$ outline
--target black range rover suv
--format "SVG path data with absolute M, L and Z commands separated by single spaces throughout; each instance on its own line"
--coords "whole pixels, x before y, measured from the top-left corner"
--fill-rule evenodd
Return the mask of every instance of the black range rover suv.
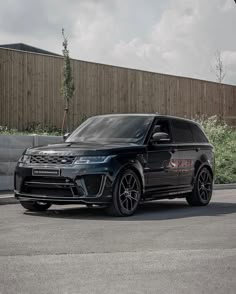
M 121 114 L 117 115 L 102 115 L 89 118 L 70 135 L 66 139 L 64 143 L 26 149 L 18 163 L 15 172 L 15 196 L 24 208 L 34 211 L 42 211 L 47 209 L 53 204 L 68 204 L 105 205 L 109 213 L 116 216 L 128 216 L 134 213 L 140 201 L 147 201 L 168 198 L 168 199 L 184 197 L 190 205 L 203 206 L 208 204 L 212 195 L 214 160 L 213 148 L 199 125 L 192 121 L 175 117 L 152 114 Z

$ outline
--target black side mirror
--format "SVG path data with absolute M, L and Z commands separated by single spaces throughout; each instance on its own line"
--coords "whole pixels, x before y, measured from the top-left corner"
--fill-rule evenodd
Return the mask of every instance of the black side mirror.
M 67 133 L 63 135 L 63 140 L 66 141 L 71 134 L 72 133 Z
M 159 132 L 155 133 L 152 135 L 151 142 L 154 143 L 166 143 L 170 142 L 170 138 L 168 134 L 163 132 Z

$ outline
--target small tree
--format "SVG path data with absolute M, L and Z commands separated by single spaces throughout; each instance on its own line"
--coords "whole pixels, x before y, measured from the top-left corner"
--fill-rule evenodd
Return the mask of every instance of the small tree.
M 226 69 L 222 59 L 221 52 L 218 50 L 217 50 L 214 55 L 213 64 L 213 72 L 214 72 L 216 76 L 216 80 L 219 84 L 219 90 L 222 103 L 222 111 L 221 118 L 224 119 L 225 115 L 225 99 L 224 85 L 222 84 L 225 78 L 226 74 Z
M 214 60 L 214 68 L 217 80 L 220 84 L 222 83 L 226 75 L 226 70 L 222 60 L 221 53 L 218 49 L 215 53 Z
M 63 72 L 62 89 L 62 93 L 64 100 L 64 112 L 62 124 L 62 133 L 64 133 L 65 123 L 66 121 L 66 131 L 69 132 L 70 122 L 69 115 L 69 111 L 70 101 L 74 94 L 75 89 L 74 82 L 72 75 L 72 71 L 69 54 L 68 45 L 68 41 L 66 37 L 65 38 L 64 28 L 62 28 L 62 33 L 63 41 L 62 46 L 63 44 L 63 50 L 62 50 L 64 58 Z

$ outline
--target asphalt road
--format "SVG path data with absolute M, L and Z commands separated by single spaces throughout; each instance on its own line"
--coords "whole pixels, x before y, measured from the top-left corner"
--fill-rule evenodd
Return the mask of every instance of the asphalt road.
M 209 207 L 194 208 L 187 206 L 184 200 L 161 201 L 143 204 L 135 215 L 129 218 L 112 218 L 105 215 L 103 210 L 99 208 L 88 208 L 81 206 L 53 206 L 45 213 L 33 213 L 27 212 L 18 204 L 1 205 L 0 199 L 0 294 L 55 293 L 107 294 L 146 293 L 174 293 L 189 294 L 193 293 L 236 294 L 236 190 L 216 191 Z

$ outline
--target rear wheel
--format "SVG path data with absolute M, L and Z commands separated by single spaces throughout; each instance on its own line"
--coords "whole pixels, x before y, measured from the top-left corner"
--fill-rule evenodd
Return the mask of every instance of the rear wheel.
M 30 211 L 44 211 L 48 209 L 51 205 L 51 203 L 44 202 L 38 201 L 20 201 L 20 204 L 26 209 Z
M 199 173 L 196 180 L 193 191 L 186 198 L 187 201 L 189 205 L 194 206 L 203 206 L 207 205 L 210 201 L 212 196 L 213 180 L 212 176 L 210 172 L 207 168 L 202 168 Z
M 112 203 L 107 209 L 108 214 L 115 216 L 131 216 L 136 210 L 140 200 L 141 196 L 141 184 L 139 179 L 135 172 L 129 169 L 127 169 L 119 175 L 114 188 L 113 194 L 113 198 Z

